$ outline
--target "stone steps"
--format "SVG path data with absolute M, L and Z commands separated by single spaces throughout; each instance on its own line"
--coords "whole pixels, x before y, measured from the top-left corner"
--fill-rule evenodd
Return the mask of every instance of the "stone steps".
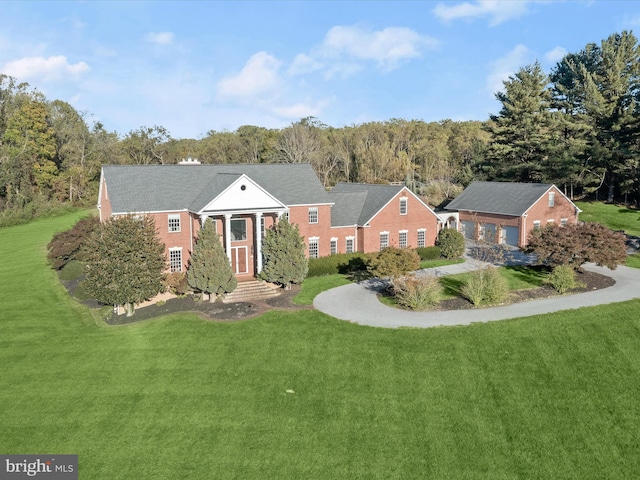
M 229 303 L 253 301 L 266 299 L 280 295 L 280 288 L 265 282 L 256 280 L 254 281 L 238 282 L 237 288 L 232 292 L 226 295 L 223 300 L 223 303 Z

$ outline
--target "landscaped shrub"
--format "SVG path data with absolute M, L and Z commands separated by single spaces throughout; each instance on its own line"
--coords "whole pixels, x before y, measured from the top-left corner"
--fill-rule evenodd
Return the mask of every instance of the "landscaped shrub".
M 75 259 L 82 260 L 82 248 L 93 232 L 97 230 L 100 223 L 98 217 L 87 217 L 77 222 L 71 229 L 55 234 L 47 246 L 48 250 L 47 258 L 55 269 L 61 269 L 68 262 Z
M 463 296 L 476 306 L 496 304 L 502 302 L 506 297 L 509 290 L 507 282 L 495 267 L 490 266 L 485 268 L 471 272 L 468 280 L 462 287 L 461 292 Z
M 368 271 L 374 276 L 380 278 L 395 278 L 404 275 L 409 272 L 417 270 L 420 265 L 420 258 L 416 251 L 412 249 L 389 246 L 378 253 L 371 255 L 367 266 Z
M 442 257 L 440 247 L 436 246 L 431 247 L 422 247 L 416 248 L 416 251 L 420 257 L 422 261 L 436 260 Z
M 176 295 L 181 296 L 186 294 L 191 290 L 188 283 L 187 276 L 184 272 L 173 272 L 168 274 L 165 279 L 165 285 L 167 290 Z
M 438 304 L 443 289 L 436 276 L 423 276 L 419 277 L 413 276 L 404 276 L 396 278 L 393 282 L 393 287 L 394 295 L 398 304 L 412 310 L 425 310 Z
M 576 281 L 574 268 L 568 265 L 557 265 L 543 282 L 551 285 L 558 293 L 563 294 L 572 289 L 579 288 L 583 286 L 581 283 Z
M 363 253 L 348 253 L 343 254 L 336 254 L 326 257 L 309 259 L 307 278 L 335 274 L 348 274 L 358 270 L 366 270 L 366 265 L 367 255 Z
M 441 256 L 447 259 L 454 259 L 463 255 L 465 248 L 465 240 L 463 234 L 454 229 L 444 228 L 439 233 L 435 244 L 441 249 Z

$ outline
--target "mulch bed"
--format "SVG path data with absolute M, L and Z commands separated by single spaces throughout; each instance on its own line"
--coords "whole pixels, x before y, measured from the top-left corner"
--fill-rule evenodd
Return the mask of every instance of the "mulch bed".
M 586 286 L 572 290 L 570 294 L 581 293 L 606 288 L 615 284 L 615 280 L 610 277 L 597 273 L 585 271 L 576 272 L 576 281 Z M 559 294 L 549 285 L 544 285 L 538 288 L 510 292 L 509 303 L 516 303 L 557 296 Z M 440 302 L 437 310 L 458 310 L 474 308 L 473 304 L 465 298 L 458 297 L 446 300 Z
M 250 302 L 241 302 L 225 304 L 220 301 L 213 303 L 206 301 L 200 301 L 193 295 L 171 299 L 162 304 L 158 304 L 136 309 L 135 314 L 130 317 L 113 313 L 104 319 L 107 324 L 114 325 L 124 325 L 171 314 L 191 312 L 198 314 L 202 319 L 225 322 L 248 319 L 261 315 L 270 310 L 298 311 L 312 309 L 312 306 L 301 306 L 293 304 L 292 300 L 300 291 L 300 286 L 295 285 L 289 290 L 282 290 L 279 296 L 260 301 Z M 576 280 L 586 286 L 570 293 L 578 293 L 605 288 L 613 285 L 615 281 L 607 276 L 591 272 L 583 271 L 576 275 Z M 551 286 L 543 286 L 539 288 L 512 292 L 510 298 L 510 303 L 514 303 L 549 297 L 558 295 Z M 475 308 L 468 300 L 459 297 L 440 302 L 437 310 L 457 310 Z M 78 282 L 63 282 L 72 295 Z M 93 309 L 101 306 L 94 300 L 82 301 Z
M 158 304 L 136 309 L 134 315 L 130 317 L 123 315 L 112 314 L 103 320 L 109 325 L 123 325 L 170 314 L 190 312 L 198 314 L 202 319 L 227 322 L 243 320 L 258 316 L 270 310 L 288 310 L 293 311 L 298 310 L 311 309 L 311 306 L 299 306 L 292 303 L 292 299 L 300 292 L 300 286 L 293 286 L 291 290 L 282 290 L 279 296 L 260 301 L 250 302 L 223 303 L 219 301 L 212 303 L 206 301 L 199 301 L 196 297 L 191 295 L 168 300 L 163 304 Z

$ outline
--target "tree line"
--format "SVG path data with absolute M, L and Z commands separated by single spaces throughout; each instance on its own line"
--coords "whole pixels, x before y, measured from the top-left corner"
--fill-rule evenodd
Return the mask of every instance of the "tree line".
M 402 181 L 435 205 L 452 198 L 473 180 L 500 180 L 555 183 L 570 196 L 592 195 L 611 201 L 618 198 L 638 203 L 640 190 L 639 134 L 640 128 L 640 47 L 632 32 L 622 31 L 567 55 L 546 74 L 538 62 L 523 67 L 504 82 L 504 90 L 496 94 L 502 109 L 484 121 L 452 121 L 426 122 L 419 120 L 393 119 L 335 128 L 309 116 L 279 130 L 247 125 L 232 131 L 210 131 L 200 139 L 175 139 L 163 126 L 144 126 L 123 135 L 107 129 L 85 112 L 79 112 L 66 102 L 46 99 L 43 94 L 9 76 L 0 74 L 0 215 L 37 205 L 57 203 L 93 204 L 96 198 L 101 164 L 173 164 L 192 156 L 204 163 L 310 163 L 327 189 L 338 182 L 388 183 Z

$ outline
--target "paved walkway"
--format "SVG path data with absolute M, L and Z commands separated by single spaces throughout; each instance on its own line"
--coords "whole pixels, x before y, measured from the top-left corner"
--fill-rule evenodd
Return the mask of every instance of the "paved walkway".
M 415 312 L 388 307 L 377 300 L 376 294 L 385 284 L 379 280 L 371 280 L 339 287 L 323 292 L 316 297 L 313 304 L 316 309 L 334 317 L 364 325 L 389 328 L 408 327 L 425 328 L 439 326 L 467 325 L 476 322 L 486 322 L 549 313 L 557 311 L 624 301 L 640 297 L 640 269 L 621 266 L 614 270 L 587 263 L 584 269 L 612 277 L 617 282 L 613 286 L 596 291 L 536 300 L 497 307 L 464 310 Z M 477 263 L 468 261 L 464 263 L 431 269 L 438 276 L 470 271 L 478 267 Z

